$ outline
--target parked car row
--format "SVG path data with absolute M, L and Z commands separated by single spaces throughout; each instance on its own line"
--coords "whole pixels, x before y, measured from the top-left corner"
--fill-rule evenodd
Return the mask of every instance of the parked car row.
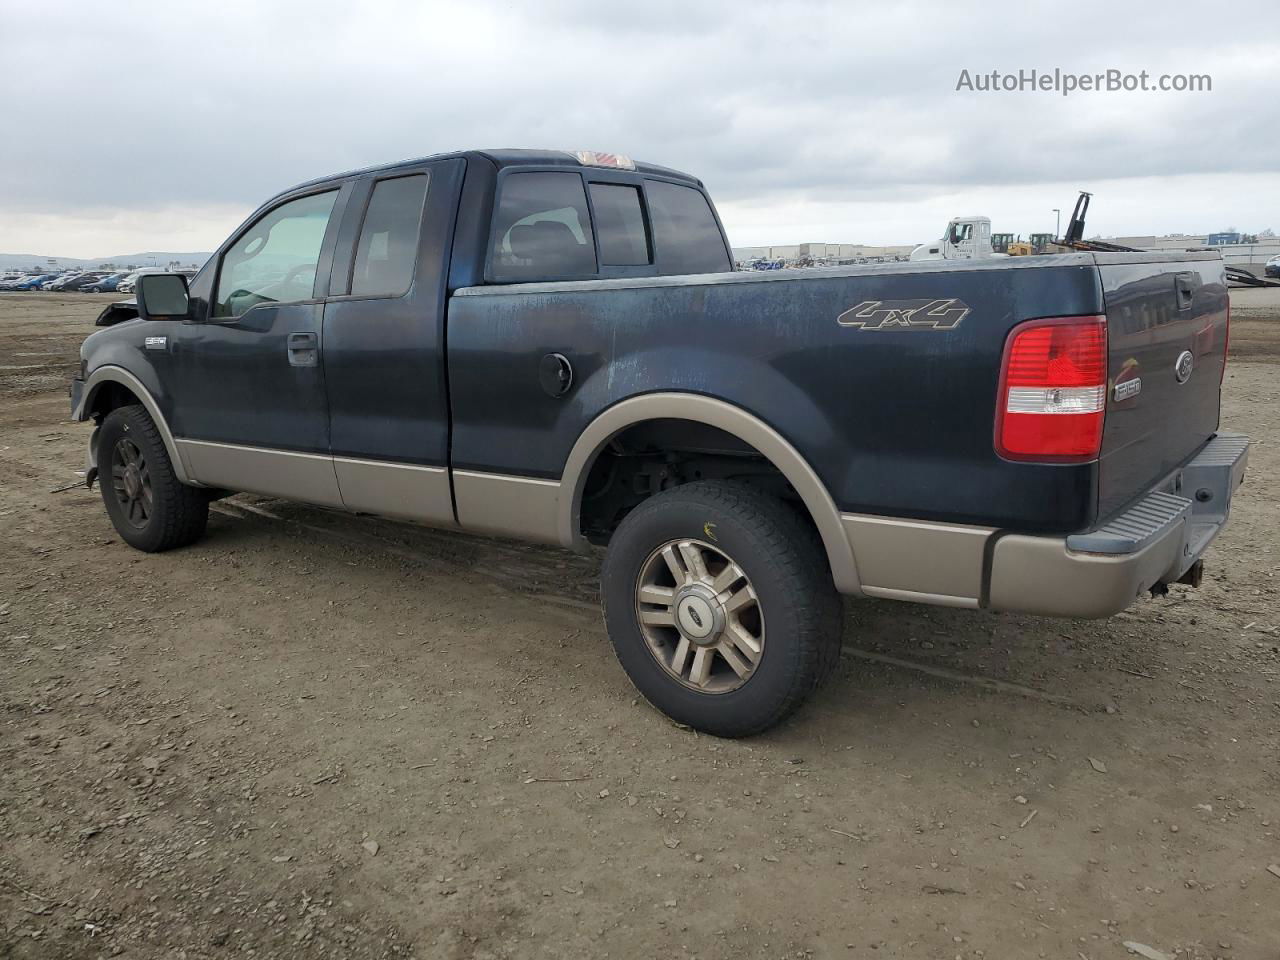
M 88 271 L 57 274 L 34 274 L 0 280 L 0 291 L 29 291 L 33 290 L 98 293 L 102 292 L 131 293 L 138 277 L 143 274 L 173 272 L 192 278 L 196 271 L 188 269 L 167 271 L 162 268 L 145 268 L 129 272 Z
M 0 290 L 25 290 L 40 289 L 42 284 L 56 279 L 58 275 L 46 274 L 48 275 L 31 274 L 0 281 Z

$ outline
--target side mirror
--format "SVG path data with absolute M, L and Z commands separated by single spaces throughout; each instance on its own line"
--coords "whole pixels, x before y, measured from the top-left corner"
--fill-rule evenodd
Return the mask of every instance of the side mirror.
M 134 289 L 139 317 L 145 320 L 183 318 L 189 313 L 189 297 L 186 277 L 182 274 L 164 273 L 144 274 L 138 277 Z

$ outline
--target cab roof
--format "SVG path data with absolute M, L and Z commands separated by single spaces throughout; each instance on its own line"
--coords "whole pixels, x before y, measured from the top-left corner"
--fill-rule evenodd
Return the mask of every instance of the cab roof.
M 501 148 L 447 152 L 385 164 L 365 167 L 317 178 L 298 184 L 280 192 L 277 197 L 302 189 L 352 177 L 389 172 L 431 161 L 455 158 L 484 158 L 500 169 L 519 166 L 561 166 L 578 169 L 604 169 L 581 161 L 574 153 L 567 150 Z M 685 181 L 699 187 L 703 186 L 701 181 L 687 174 L 667 167 L 635 160 L 633 172 L 643 175 L 653 175 Z

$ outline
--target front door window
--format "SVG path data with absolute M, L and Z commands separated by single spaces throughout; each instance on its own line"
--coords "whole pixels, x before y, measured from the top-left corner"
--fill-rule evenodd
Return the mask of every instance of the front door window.
M 264 303 L 295 302 L 312 298 L 317 266 L 326 229 L 338 192 L 334 190 L 302 197 L 279 206 L 266 213 L 241 236 L 223 257 L 213 311 L 214 318 L 236 318 L 252 307 Z

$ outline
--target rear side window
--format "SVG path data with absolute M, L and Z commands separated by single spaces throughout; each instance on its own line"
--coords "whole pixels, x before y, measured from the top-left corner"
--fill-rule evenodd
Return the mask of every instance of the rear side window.
M 591 183 L 589 187 L 595 228 L 599 243 L 601 263 L 607 266 L 625 266 L 650 264 L 651 259 L 638 187 L 617 184 Z
M 412 282 L 428 180 L 427 174 L 420 174 L 378 181 L 373 189 L 358 241 L 352 275 L 351 294 L 355 296 L 401 296 L 407 293 Z
M 502 180 L 491 263 L 494 280 L 512 282 L 540 279 L 592 278 L 597 271 L 591 226 L 582 177 L 578 173 L 546 172 L 511 173 Z
M 662 181 L 649 180 L 646 185 L 656 250 L 661 273 L 670 275 L 729 271 L 731 266 L 723 237 L 707 200 L 699 190 Z

